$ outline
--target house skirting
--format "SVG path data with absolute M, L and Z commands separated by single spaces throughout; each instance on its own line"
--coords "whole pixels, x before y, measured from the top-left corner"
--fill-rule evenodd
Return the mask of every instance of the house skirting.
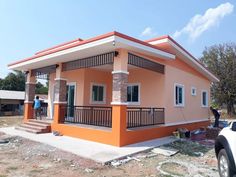
M 131 144 L 149 140 L 157 138 L 160 138 L 172 135 L 172 132 L 177 130 L 175 129 L 180 128 L 187 128 L 188 130 L 192 130 L 197 129 L 201 127 L 205 127 L 209 125 L 210 124 L 210 120 L 204 120 L 206 121 L 202 121 L 191 123 L 167 126 L 163 125 L 151 127 L 132 129 L 128 129 L 124 132 L 120 132 L 120 135 L 117 134 L 117 132 L 110 129 L 103 130 L 99 129 L 95 129 L 83 127 L 79 127 L 78 125 L 66 124 L 57 124 L 53 123 L 52 126 L 52 131 L 58 131 L 62 134 L 64 135 L 87 140 L 120 147 L 123 146 Z

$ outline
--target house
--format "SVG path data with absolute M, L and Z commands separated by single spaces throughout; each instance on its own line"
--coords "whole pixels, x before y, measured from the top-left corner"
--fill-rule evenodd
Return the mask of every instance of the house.
M 129 144 L 161 137 L 168 136 L 179 127 L 185 127 L 191 130 L 197 128 L 209 125 L 209 119 L 210 86 L 212 82 L 218 82 L 217 78 L 197 61 L 193 56 L 169 36 L 165 36 L 147 41 L 142 41 L 117 32 L 112 32 L 86 40 L 79 39 L 72 41 L 38 52 L 31 57 L 9 64 L 7 68 L 11 69 L 25 71 L 27 75 L 24 120 L 26 122 L 32 119 L 32 109 L 31 107 L 34 96 L 35 88 L 35 82 L 37 78 L 44 78 L 49 80 L 49 93 L 48 97 L 49 109 L 48 115 L 52 120 L 51 129 L 60 132 L 65 135 L 117 146 L 123 146 Z
M 23 115 L 23 108 L 25 96 L 25 92 L 21 91 L 16 91 L 0 90 L 0 116 L 8 116 Z
M 25 96 L 25 92 L 23 91 L 18 91 L 4 90 L 0 90 L 0 116 L 10 116 L 23 115 L 24 105 Z M 42 114 L 45 115 L 46 115 L 47 109 L 47 95 L 42 94 L 38 94 L 35 96 L 39 96 L 40 101 L 41 99 L 42 107 Z

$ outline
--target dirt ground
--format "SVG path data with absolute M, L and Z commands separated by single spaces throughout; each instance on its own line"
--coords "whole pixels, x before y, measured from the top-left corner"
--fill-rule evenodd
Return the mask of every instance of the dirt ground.
M 3 127 L 16 126 L 22 123 L 23 116 L 15 116 L 1 117 L 0 115 L 0 127 Z
M 214 142 L 210 141 L 202 141 L 201 144 L 187 140 L 181 140 L 167 145 L 164 147 L 173 148 L 180 150 L 176 155 L 170 157 L 154 153 L 150 151 L 137 154 L 128 160 L 118 161 L 118 163 L 124 163 L 116 167 L 114 164 L 103 165 L 95 162 L 58 149 L 47 145 L 32 141 L 19 137 L 14 137 L 6 135 L 0 132 L 0 139 L 10 140 L 8 143 L 0 143 L 0 177 L 54 177 L 52 176 L 61 177 L 81 177 L 85 176 L 92 177 L 110 177 L 115 176 L 126 177 L 150 177 L 161 176 L 159 177 L 183 176 L 208 177 L 206 176 L 214 177 L 218 177 L 217 164 L 213 147 Z M 9 126 L 18 124 L 17 121 L 14 123 L 10 123 L 6 120 L 4 123 L 9 125 Z M 3 127 L 2 119 L 0 117 L 0 127 Z

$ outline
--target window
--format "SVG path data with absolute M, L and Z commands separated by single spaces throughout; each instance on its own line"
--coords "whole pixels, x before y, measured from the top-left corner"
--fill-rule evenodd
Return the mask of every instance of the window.
M 92 84 L 91 91 L 92 95 L 91 93 L 91 103 L 94 104 L 105 104 L 105 85 L 101 84 Z
M 139 96 L 140 98 L 139 92 L 140 94 L 140 88 L 139 84 L 129 84 L 127 88 L 127 102 L 132 103 L 133 103 L 139 104 L 139 98 L 140 100 Z
M 179 84 L 175 84 L 175 106 L 184 106 L 184 86 Z
M 191 94 L 192 96 L 196 96 L 196 88 L 195 87 L 191 87 Z
M 202 91 L 202 100 L 201 98 L 202 104 L 201 102 L 202 106 L 203 107 L 208 107 L 208 95 L 207 91 Z

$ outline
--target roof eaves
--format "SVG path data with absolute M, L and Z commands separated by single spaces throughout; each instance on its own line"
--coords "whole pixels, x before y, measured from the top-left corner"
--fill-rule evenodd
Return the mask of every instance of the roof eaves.
M 31 60 L 44 56 L 54 53 L 64 50 L 74 47 L 89 43 L 94 41 L 106 38 L 115 35 L 113 36 L 118 36 L 125 39 L 133 41 L 138 43 L 155 49 L 166 53 L 169 54 L 174 55 L 174 54 L 164 51 L 160 48 L 156 46 L 143 41 L 137 39 L 126 35 L 115 31 L 108 33 L 92 38 L 86 40 L 80 41 L 77 43 L 73 43 L 71 40 L 71 45 L 65 45 L 69 43 L 65 43 L 64 45 L 66 46 L 63 46 L 63 44 L 61 46 L 52 48 L 53 49 L 47 49 L 43 51 L 36 53 L 37 54 L 31 57 L 14 62 L 9 64 L 8 67 Z
M 24 62 L 38 58 L 44 56 L 54 53 L 64 50 L 74 47 L 88 43 L 101 39 L 108 37 L 109 37 L 115 34 L 115 32 L 111 32 L 109 33 L 108 33 L 95 37 L 85 40 L 81 41 L 81 42 L 70 45 L 64 47 L 58 48 L 60 49 L 56 48 L 57 49 L 53 50 L 46 51 L 42 53 L 38 53 L 38 54 L 31 57 L 20 60 L 17 61 L 12 63 L 8 64 L 8 67 Z
M 166 35 L 156 38 L 145 41 L 147 42 L 151 42 L 164 39 L 168 39 L 166 42 L 170 42 L 168 41 L 169 40 L 172 42 L 177 46 L 184 52 L 188 55 L 188 58 L 196 62 L 197 62 L 197 64 L 198 66 L 203 68 L 204 69 L 205 69 L 215 82 L 219 82 L 219 79 L 207 68 L 200 62 L 191 54 L 183 47 L 171 37 L 169 35 Z

